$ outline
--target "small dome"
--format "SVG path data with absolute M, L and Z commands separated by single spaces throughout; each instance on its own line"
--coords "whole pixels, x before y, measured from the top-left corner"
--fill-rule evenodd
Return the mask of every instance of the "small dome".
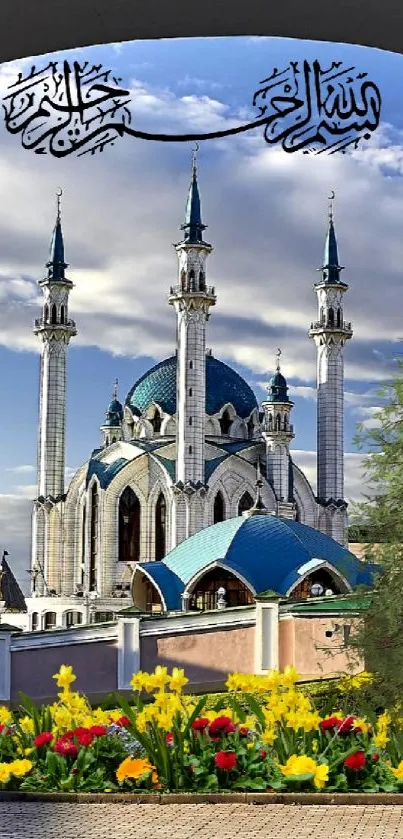
M 106 418 L 104 423 L 104 427 L 119 427 L 123 419 L 123 408 L 121 404 L 118 399 L 114 397 L 110 403 L 107 410 L 106 414 Z
M 231 403 L 239 417 L 246 418 L 258 407 L 256 398 L 251 388 L 240 375 L 227 365 L 210 355 L 206 355 L 206 414 L 211 415 L 217 414 L 226 404 Z M 159 363 L 138 380 L 129 392 L 125 403 L 137 417 L 144 413 L 153 402 L 160 406 L 164 412 L 172 416 L 176 411 L 177 367 L 177 357 L 173 356 Z
M 268 394 L 267 401 L 274 402 L 280 402 L 282 403 L 290 401 L 288 395 L 288 387 L 287 382 L 284 376 L 278 370 L 272 377 L 269 382 L 268 389 Z
M 160 562 L 145 563 L 143 568 L 159 584 L 168 608 L 180 608 L 179 593 L 205 568 L 211 568 L 213 563 L 218 562 L 230 571 L 247 581 L 256 594 L 271 590 L 283 596 L 301 579 L 301 575 L 325 563 L 352 588 L 362 584 L 372 585 L 372 572 L 350 552 L 336 541 L 313 528 L 291 520 L 269 515 L 248 518 L 236 517 L 203 529 L 176 547 Z M 137 570 L 141 572 L 143 564 L 140 563 Z

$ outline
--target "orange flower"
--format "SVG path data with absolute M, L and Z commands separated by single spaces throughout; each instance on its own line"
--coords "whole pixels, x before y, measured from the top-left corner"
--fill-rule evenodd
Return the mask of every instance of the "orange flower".
M 121 763 L 116 772 L 116 776 L 119 784 L 128 779 L 133 780 L 138 780 L 145 779 L 146 776 L 155 769 L 148 759 L 132 758 L 128 757 Z

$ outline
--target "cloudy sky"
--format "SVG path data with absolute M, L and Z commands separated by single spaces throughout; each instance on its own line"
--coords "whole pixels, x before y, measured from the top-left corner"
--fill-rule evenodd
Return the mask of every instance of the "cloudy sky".
M 327 221 L 327 195 L 336 190 L 335 217 L 344 280 L 351 285 L 345 303 L 345 317 L 353 322 L 354 336 L 346 351 L 346 496 L 357 499 L 361 489 L 361 460 L 352 443 L 357 421 L 371 422 L 380 383 L 390 375 L 403 331 L 401 320 L 403 229 L 403 113 L 400 103 L 403 57 L 367 48 L 267 38 L 230 38 L 131 43 L 90 48 L 52 56 L 100 63 L 120 76 L 131 92 L 133 125 L 145 131 L 180 132 L 221 130 L 253 118 L 252 97 L 262 79 L 291 60 L 319 59 L 324 66 L 337 59 L 366 72 L 382 91 L 382 123 L 372 139 L 350 155 L 287 154 L 279 147 L 268 147 L 261 131 L 200 144 L 199 175 L 204 221 L 215 250 L 209 261 L 209 281 L 217 287 L 218 303 L 209 322 L 208 343 L 215 355 L 233 366 L 248 380 L 260 401 L 273 368 L 276 348 L 282 348 L 282 365 L 295 404 L 293 419 L 296 431 L 293 454 L 314 484 L 316 435 L 315 350 L 306 333 L 316 314 L 316 298 L 312 289 L 322 257 Z M 100 442 L 99 430 L 116 376 L 122 400 L 135 380 L 151 365 L 174 351 L 175 319 L 165 297 L 178 272 L 172 243 L 178 240 L 188 188 L 191 150 L 190 144 L 153 143 L 125 137 L 99 155 L 57 159 L 22 149 L 19 135 L 11 136 L 0 123 L 0 361 L 3 410 L 0 415 L 0 546 L 7 549 L 20 581 L 28 579 L 31 499 L 35 497 L 39 345 L 32 331 L 33 319 L 40 314 L 41 296 L 36 282 L 42 277 L 55 216 L 55 191 L 63 187 L 63 225 L 69 274 L 75 286 L 70 298 L 70 315 L 76 319 L 79 333 L 70 346 L 68 369 L 68 478 Z M 4 96 L 20 70 L 28 70 L 32 60 L 0 66 L 0 96 Z M 37 67 L 47 65 L 46 57 L 34 60 Z

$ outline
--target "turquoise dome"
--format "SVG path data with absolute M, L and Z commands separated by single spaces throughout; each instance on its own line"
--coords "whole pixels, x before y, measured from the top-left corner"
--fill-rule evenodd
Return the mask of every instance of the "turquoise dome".
M 167 609 L 181 609 L 180 595 L 194 577 L 217 562 L 247 581 L 256 594 L 271 590 L 285 597 L 294 584 L 318 562 L 325 562 L 330 566 L 353 587 L 362 584 L 371 585 L 373 567 L 362 563 L 348 550 L 331 538 L 304 524 L 270 515 L 261 515 L 248 518 L 241 516 L 224 521 L 204 529 L 180 544 L 161 561 L 138 564 L 138 571 L 144 570 L 155 582 L 163 596 Z
M 210 355 L 206 355 L 206 414 L 211 415 L 217 414 L 227 403 L 231 403 L 240 418 L 247 418 L 258 406 L 256 398 L 251 388 L 240 375 L 227 365 Z M 156 365 L 137 381 L 127 395 L 126 404 L 134 414 L 139 416 L 145 412 L 152 402 L 158 404 L 166 414 L 174 415 L 176 411 L 176 396 L 177 382 L 176 378 L 177 364 L 177 356 L 172 356 Z
M 111 427 L 119 427 L 122 421 L 123 417 L 123 408 L 120 402 L 115 398 L 110 402 L 107 411 L 104 426 Z

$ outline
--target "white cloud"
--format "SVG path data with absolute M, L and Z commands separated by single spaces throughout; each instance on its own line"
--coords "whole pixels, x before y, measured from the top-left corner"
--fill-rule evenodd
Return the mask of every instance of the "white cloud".
M 11 472 L 17 474 L 29 474 L 35 471 L 35 466 L 28 464 L 22 464 L 24 465 L 20 465 L 12 467 L 7 468 L 6 471 Z
M 345 496 L 349 504 L 363 500 L 363 492 L 367 492 L 363 481 L 364 469 L 364 460 L 365 456 L 360 453 L 351 452 L 347 452 L 344 459 L 345 481 Z M 301 468 L 311 484 L 312 488 L 316 493 L 316 452 L 312 451 L 294 449 L 291 452 L 292 457 L 298 467 Z

